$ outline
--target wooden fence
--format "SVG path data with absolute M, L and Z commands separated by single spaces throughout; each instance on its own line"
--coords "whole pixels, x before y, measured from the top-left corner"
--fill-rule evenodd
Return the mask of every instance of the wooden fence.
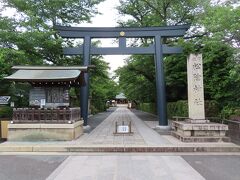
M 50 109 L 30 108 L 16 108 L 14 109 L 13 110 L 13 117 L 12 119 L 13 123 L 73 123 L 80 120 L 80 108 L 76 108 Z

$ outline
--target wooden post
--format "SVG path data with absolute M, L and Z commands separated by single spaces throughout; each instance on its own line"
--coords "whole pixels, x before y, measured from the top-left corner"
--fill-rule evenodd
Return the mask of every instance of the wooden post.
M 117 133 L 117 122 L 115 122 L 115 133 Z
M 129 123 L 129 133 L 132 133 L 131 128 L 131 120 Z

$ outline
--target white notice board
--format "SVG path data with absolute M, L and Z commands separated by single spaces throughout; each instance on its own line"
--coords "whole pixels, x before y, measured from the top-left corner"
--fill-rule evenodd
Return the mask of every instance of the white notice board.
M 42 107 L 46 105 L 46 99 L 41 99 L 40 104 L 41 108 Z
M 117 131 L 119 133 L 129 133 L 129 126 L 125 125 L 120 125 L 122 126 L 118 126 Z

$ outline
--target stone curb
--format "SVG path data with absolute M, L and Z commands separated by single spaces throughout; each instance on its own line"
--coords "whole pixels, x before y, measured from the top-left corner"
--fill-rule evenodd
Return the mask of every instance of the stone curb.
M 136 152 L 134 153 L 141 152 L 164 152 L 168 153 L 175 152 L 240 152 L 240 146 L 229 146 L 221 147 L 213 146 L 209 147 L 205 146 L 174 146 L 142 147 L 128 147 L 120 146 L 114 147 L 108 146 L 110 147 L 106 147 L 78 146 L 26 146 L 10 146 L 4 145 L 6 146 L 0 146 L 0 152 L 129 152 Z

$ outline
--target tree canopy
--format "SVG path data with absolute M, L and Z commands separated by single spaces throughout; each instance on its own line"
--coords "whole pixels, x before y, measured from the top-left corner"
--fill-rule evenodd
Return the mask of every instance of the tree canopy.
M 163 42 L 170 45 L 182 46 L 184 50 L 183 54 L 167 56 L 164 57 L 164 66 L 166 81 L 166 85 L 167 101 L 174 101 L 187 99 L 187 71 L 186 64 L 187 56 L 191 53 L 203 53 L 203 58 L 205 99 L 210 100 L 216 100 L 222 108 L 225 106 L 240 106 L 239 95 L 239 77 L 236 72 L 239 72 L 239 33 L 240 25 L 239 16 L 240 6 L 234 1 L 227 1 L 220 3 L 215 3 L 209 0 L 198 1 L 194 0 L 181 1 L 167 0 L 120 0 L 121 5 L 118 8 L 120 14 L 130 18 L 127 20 L 118 21 L 120 26 L 135 26 L 139 27 L 152 26 L 162 26 L 171 25 L 190 24 L 191 26 L 184 38 L 179 38 L 163 39 Z M 154 56 L 138 56 L 134 55 L 127 60 L 125 66 L 117 70 L 120 85 L 128 98 L 141 102 L 154 102 L 156 97 Z M 147 43 L 143 39 L 137 43 Z
M 23 88 L 21 84 L 13 84 L 10 82 L 3 80 L 4 76 L 11 74 L 11 66 L 16 65 L 62 65 L 66 66 L 71 65 L 82 65 L 82 56 L 63 56 L 62 47 L 65 46 L 77 46 L 81 41 L 76 42 L 70 39 L 62 39 L 54 28 L 55 25 L 64 25 L 66 26 L 80 24 L 84 22 L 91 22 L 91 18 L 99 13 L 96 6 L 104 0 L 78 0 L 56 1 L 34 0 L 3 0 L 1 5 L 0 14 L 0 84 L 2 85 L 0 88 L 0 95 L 11 95 L 17 98 L 21 93 L 15 92 L 22 89 L 22 92 L 26 92 L 28 87 Z M 94 103 L 96 109 L 102 110 L 106 100 L 113 97 L 117 94 L 116 89 L 112 88 L 109 92 L 109 86 L 116 86 L 113 80 L 108 75 L 108 64 L 104 62 L 102 56 L 96 56 L 92 58 L 92 64 L 96 65 L 96 67 L 91 73 L 91 85 L 90 90 L 92 99 L 98 103 Z M 15 12 L 12 17 L 5 14 L 10 10 Z M 78 96 L 78 90 L 72 95 Z M 26 105 L 20 102 L 21 106 Z M 23 95 L 27 97 L 27 92 Z

